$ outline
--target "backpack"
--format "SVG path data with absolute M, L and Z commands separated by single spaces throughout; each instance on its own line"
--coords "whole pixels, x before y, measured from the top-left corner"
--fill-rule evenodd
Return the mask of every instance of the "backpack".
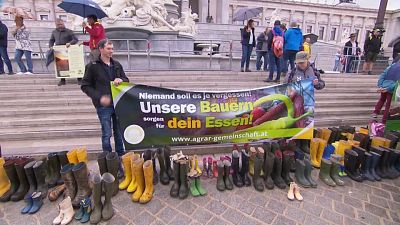
M 310 64 L 310 67 L 313 69 L 314 73 L 318 80 L 321 80 L 320 72 L 315 67 L 313 64 Z M 294 69 L 292 70 L 291 70 L 288 76 L 289 76 L 288 79 L 288 83 L 289 83 L 293 82 L 293 78 L 295 74 L 296 70 Z
M 279 58 L 281 58 L 283 55 L 283 51 L 284 41 L 283 36 L 279 36 L 275 34 L 274 30 L 272 30 L 273 35 L 272 46 L 272 50 L 275 56 Z

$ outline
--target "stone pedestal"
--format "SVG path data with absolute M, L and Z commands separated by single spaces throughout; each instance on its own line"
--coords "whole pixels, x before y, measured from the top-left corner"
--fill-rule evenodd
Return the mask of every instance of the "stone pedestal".
M 171 18 L 176 19 L 180 18 L 179 17 L 178 5 L 174 4 L 173 4 L 168 3 L 164 4 L 168 13 L 167 17 L 167 21 L 170 22 Z

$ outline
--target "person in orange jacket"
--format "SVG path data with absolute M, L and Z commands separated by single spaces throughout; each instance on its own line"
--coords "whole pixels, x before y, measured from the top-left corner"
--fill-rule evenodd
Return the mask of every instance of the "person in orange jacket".
M 98 47 L 98 43 L 102 40 L 106 38 L 105 31 L 104 27 L 101 24 L 98 20 L 96 15 L 89 15 L 87 18 L 87 23 L 85 22 L 82 23 L 83 28 L 85 29 L 87 33 L 89 33 L 90 37 L 89 41 L 84 41 L 83 44 L 90 47 L 91 51 L 89 55 L 90 61 L 95 61 L 99 58 L 100 54 Z

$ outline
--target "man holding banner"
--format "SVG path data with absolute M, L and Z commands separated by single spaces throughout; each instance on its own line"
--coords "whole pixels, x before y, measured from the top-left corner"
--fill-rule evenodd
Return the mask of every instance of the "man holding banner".
M 115 145 L 115 149 L 119 156 L 124 155 L 124 147 L 122 138 L 111 98 L 111 84 L 116 87 L 120 85 L 123 82 L 129 82 L 129 81 L 124 72 L 122 65 L 117 61 L 112 58 L 113 50 L 113 43 L 107 39 L 103 39 L 98 44 L 100 55 L 98 59 L 86 65 L 85 72 L 82 82 L 81 89 L 85 93 L 91 98 L 94 106 L 95 106 L 102 129 L 102 150 L 110 152 L 112 151 L 110 140 L 113 130 Z

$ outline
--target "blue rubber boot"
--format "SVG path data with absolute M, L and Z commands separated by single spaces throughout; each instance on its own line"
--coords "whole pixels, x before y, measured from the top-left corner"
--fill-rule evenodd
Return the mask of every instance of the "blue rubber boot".
M 25 199 L 25 200 L 27 204 L 21 211 L 21 214 L 27 214 L 29 212 L 32 207 L 33 203 L 32 196 L 27 196 Z
M 39 211 L 41 207 L 43 204 L 43 200 L 42 193 L 40 192 L 36 192 L 32 194 L 32 198 L 33 202 L 31 209 L 29 210 L 29 214 L 33 214 Z

